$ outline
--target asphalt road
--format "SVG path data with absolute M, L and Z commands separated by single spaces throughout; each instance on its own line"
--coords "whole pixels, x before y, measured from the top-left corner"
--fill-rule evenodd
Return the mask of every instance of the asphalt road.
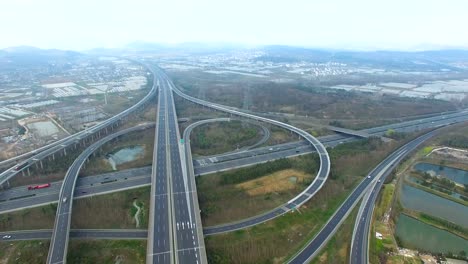
M 174 88 L 172 89 L 180 96 L 195 103 L 238 116 L 249 118 L 254 120 L 268 123 L 279 126 L 298 134 L 314 146 L 319 156 L 320 162 L 320 167 L 316 177 L 310 185 L 305 190 L 285 204 L 268 212 L 248 219 L 233 223 L 212 227 L 208 227 L 204 229 L 205 236 L 206 235 L 217 233 L 228 232 L 252 226 L 275 218 L 299 207 L 307 201 L 321 189 L 329 175 L 330 167 L 330 162 L 328 154 L 323 144 L 314 137 L 302 130 L 287 124 L 278 121 L 265 118 L 237 111 L 221 105 L 217 105 L 191 97 Z
M 65 263 L 66 260 L 70 225 L 74 191 L 78 174 L 82 166 L 89 156 L 107 142 L 117 137 L 133 131 L 145 129 L 154 125 L 155 124 L 145 124 L 122 130 L 104 137 L 87 148 L 82 152 L 69 168 L 64 178 L 60 192 L 59 199 L 53 231 L 51 243 L 47 260 L 47 263 Z
M 145 239 L 147 238 L 147 230 L 135 229 L 127 229 L 129 230 L 121 229 L 104 229 L 100 230 L 96 229 L 83 229 L 75 230 L 71 229 L 70 232 L 70 237 L 80 239 Z M 47 240 L 51 239 L 52 234 L 52 230 L 30 230 L 20 231 L 4 232 L 0 232 L 0 241 L 6 241 L 37 240 Z M 6 236 L 11 236 L 8 238 L 4 237 Z
M 405 156 L 416 148 L 422 143 L 434 135 L 438 131 L 432 131 L 408 143 L 397 150 L 390 155 L 375 168 L 355 189 L 320 231 L 289 263 L 305 263 L 311 260 L 320 250 L 333 235 L 344 220 L 359 200 L 371 186 L 380 180 L 380 184 L 384 182 L 382 181 Z M 112 238 L 116 239 L 121 238 L 143 238 L 142 230 L 130 231 L 109 231 L 103 230 L 98 232 L 90 233 L 84 230 L 80 237 L 87 238 Z M 14 232 L 6 232 L 0 233 L 0 238 L 5 241 L 10 240 L 45 239 L 50 236 L 50 231 L 44 230 L 34 230 L 27 232 L 18 231 Z M 371 190 L 371 195 L 377 195 L 378 185 Z M 363 247 L 354 242 L 353 247 L 363 250 Z M 367 210 L 367 216 L 372 210 L 369 206 Z M 3 238 L 4 235 L 10 235 L 12 238 Z M 358 259 L 356 263 L 367 263 Z M 361 223 L 363 218 L 357 218 Z M 368 223 L 364 229 L 368 228 Z
M 140 168 L 127 170 L 86 177 L 78 177 L 73 197 L 74 199 L 81 198 L 108 193 L 134 188 L 150 185 L 151 181 L 151 167 Z M 56 182 L 52 182 L 49 188 L 33 190 L 27 190 L 27 186 L 18 187 L 6 190 L 0 193 L 0 213 L 3 213 L 20 210 L 30 207 L 35 207 L 57 202 L 62 184 L 62 180 Z
M 157 114 L 152 167 L 151 182 L 151 190 L 149 220 L 149 230 L 147 240 L 147 252 L 146 263 L 174 263 L 172 231 L 171 210 L 169 179 L 168 170 L 168 151 L 169 145 L 167 141 L 167 125 L 168 121 L 167 104 L 167 88 L 163 87 L 164 83 L 158 80 L 159 86 L 158 107 Z
M 129 108 L 114 116 L 108 119 L 103 121 L 92 127 L 45 146 L 20 156 L 21 157 L 26 157 L 26 159 L 0 173 L 0 184 L 2 184 L 12 177 L 39 161 L 61 151 L 80 143 L 80 141 L 89 137 L 93 137 L 93 135 L 112 126 L 143 106 L 146 103 L 156 94 L 156 85 L 153 84 L 153 87 L 147 95 L 137 103 Z M 11 158 L 8 162 L 16 161 L 18 158 Z M 156 76 L 153 72 L 154 80 L 154 84 L 156 83 Z M 153 69 L 147 68 L 151 71 Z M 15 169 L 19 167 L 21 169 Z
M 181 143 L 172 91 L 170 85 L 164 77 L 160 79 L 160 92 L 158 110 L 157 130 L 153 164 L 152 188 L 150 206 L 150 221 L 148 237 L 147 263 L 207 263 L 205 249 L 199 244 L 203 239 L 196 230 L 201 230 L 201 222 L 196 221 L 199 216 L 199 211 L 195 211 L 194 202 L 199 203 L 192 196 L 194 185 L 190 182 L 194 180 L 189 178 L 183 162 L 185 155 L 182 151 L 184 144 Z
M 391 129 L 397 132 L 413 132 L 419 130 L 432 128 L 440 126 L 445 126 L 454 123 L 464 122 L 468 120 L 468 111 L 464 110 L 459 112 L 441 115 L 415 120 L 398 123 L 362 130 L 364 132 L 374 136 L 383 136 L 390 129 Z M 298 149 L 303 146 L 309 146 L 306 141 L 297 141 L 269 147 L 265 147 L 233 153 L 222 154 L 199 158 L 195 161 L 197 174 L 205 174 L 203 166 L 204 167 L 210 166 L 215 163 L 221 163 L 233 160 L 238 160 L 244 158 L 249 158 L 268 153 L 290 149 Z M 326 146 L 329 147 L 333 147 L 339 144 L 359 139 L 359 138 L 347 135 L 339 134 L 320 137 L 317 138 Z M 216 169 L 208 169 L 208 171 L 229 169 L 232 166 L 239 166 L 234 162 L 226 166 L 215 166 Z M 310 147 L 307 153 L 313 152 L 314 148 Z M 197 167 L 201 167 L 199 171 L 197 171 Z M 301 153 L 306 153 L 306 152 L 301 151 Z
M 173 208 L 173 225 L 175 248 L 176 263 L 207 263 L 204 245 L 200 245 L 200 240 L 204 240 L 197 231 L 202 229 L 202 222 L 195 220 L 200 218 L 200 211 L 195 211 L 195 207 L 194 202 L 198 203 L 198 198 L 194 200 L 192 194 L 197 186 L 193 183 L 194 178 L 188 177 L 186 167 L 182 159 L 185 161 L 184 145 L 181 141 L 178 126 L 171 84 L 166 80 L 168 95 L 168 111 L 170 158 L 172 164 L 171 169 Z
M 357 264 L 364 263 L 368 263 L 368 241 L 372 216 L 376 201 L 380 190 L 391 171 L 390 170 L 376 176 L 377 181 L 374 181 L 369 187 L 367 191 L 367 195 L 365 195 L 360 206 L 358 214 L 356 218 L 355 227 L 353 231 L 352 241 L 350 255 L 350 263 Z M 394 167 L 413 150 L 425 141 L 429 139 L 439 131 L 435 130 L 424 135 L 414 142 L 410 143 L 411 147 L 405 150 L 394 162 Z
M 434 135 L 437 131 L 432 131 L 415 139 L 401 147 L 386 158 L 375 168 L 364 179 L 353 191 L 320 231 L 302 250 L 291 259 L 288 263 L 307 263 L 314 257 L 333 235 L 341 224 L 346 218 L 360 199 L 365 193 L 370 185 L 376 181 L 382 179 L 392 171 L 399 161 L 425 141 Z

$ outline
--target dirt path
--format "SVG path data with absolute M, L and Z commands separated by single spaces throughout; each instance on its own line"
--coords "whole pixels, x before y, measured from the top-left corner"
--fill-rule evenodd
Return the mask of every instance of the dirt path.
M 140 226 L 139 216 L 141 211 L 141 209 L 137 204 L 137 200 L 134 200 L 133 205 L 136 209 L 137 207 L 137 212 L 135 213 L 134 218 L 136 223 L 136 227 L 139 228 Z

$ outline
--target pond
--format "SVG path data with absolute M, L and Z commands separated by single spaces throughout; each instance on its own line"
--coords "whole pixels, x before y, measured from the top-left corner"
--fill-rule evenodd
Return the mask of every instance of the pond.
M 452 222 L 464 227 L 468 227 L 468 207 L 463 205 L 443 198 L 438 196 L 413 187 L 405 184 L 402 185 L 400 196 L 400 201 L 405 208 L 421 212 L 441 218 Z
M 447 231 L 439 229 L 403 214 L 400 214 L 397 222 L 396 231 L 396 236 L 398 236 L 399 240 L 403 247 L 427 251 L 434 253 L 446 253 L 450 252 L 455 253 L 459 253 L 460 251 L 468 249 L 468 241 Z
M 462 184 L 468 184 L 468 171 L 463 170 L 445 166 L 432 164 L 428 163 L 419 163 L 414 166 L 414 169 L 418 170 L 418 171 L 431 173 L 431 172 L 436 174 L 447 178 L 457 183 Z
M 106 155 L 108 161 L 111 165 L 114 170 L 117 170 L 116 166 L 128 162 L 133 161 L 137 159 L 144 154 L 144 147 L 140 146 L 131 146 L 133 147 L 129 147 L 123 148 L 114 153 Z
M 27 124 L 27 127 L 33 131 L 33 133 L 35 133 L 41 137 L 45 137 L 54 135 L 59 133 L 59 130 L 55 124 L 50 121 L 38 121 L 40 122 L 36 122 Z
M 415 183 L 419 185 L 424 186 L 423 184 L 423 180 L 420 179 L 412 176 L 407 176 L 407 180 L 409 180 L 411 182 Z M 456 192 L 452 192 L 451 190 L 451 194 L 445 193 L 448 195 L 457 199 L 464 200 L 460 197 L 462 197 L 462 195 Z

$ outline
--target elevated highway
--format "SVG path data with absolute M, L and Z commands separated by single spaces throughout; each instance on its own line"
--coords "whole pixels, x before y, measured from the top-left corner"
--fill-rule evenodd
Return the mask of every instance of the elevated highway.
M 19 160 L 25 158 L 24 160 L 20 162 L 0 173 L 0 185 L 7 181 L 12 177 L 24 170 L 26 170 L 32 165 L 43 160 L 44 159 L 61 151 L 66 155 L 66 149 L 74 146 L 78 144 L 82 141 L 90 137 L 94 140 L 94 135 L 100 136 L 101 133 L 107 133 L 108 128 L 112 128 L 116 124 L 145 105 L 150 102 L 151 98 L 156 94 L 157 86 L 157 79 L 153 72 L 153 86 L 148 94 L 136 104 L 116 115 L 94 126 L 67 137 L 58 141 L 42 147 L 38 149 L 3 162 L 3 164 L 8 164 Z M 150 67 L 150 71 L 152 71 Z

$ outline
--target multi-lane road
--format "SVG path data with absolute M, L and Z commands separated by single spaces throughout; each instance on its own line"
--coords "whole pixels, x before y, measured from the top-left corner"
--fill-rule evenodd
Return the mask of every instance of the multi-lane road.
M 2 184 L 18 173 L 26 169 L 32 165 L 62 150 L 66 151 L 66 149 L 78 144 L 83 140 L 90 137 L 94 137 L 95 134 L 100 134 L 102 131 L 107 129 L 144 106 L 147 103 L 151 100 L 156 93 L 156 85 L 157 81 L 156 76 L 153 72 L 153 86 L 147 95 L 134 105 L 114 116 L 108 119 L 103 121 L 92 127 L 67 137 L 63 139 L 40 148 L 34 151 L 32 151 L 21 156 L 27 157 L 24 160 L 0 173 L 0 184 Z M 9 161 L 18 161 L 14 158 Z
M 199 217 L 199 211 L 195 211 L 195 207 L 198 208 L 198 200 L 191 198 L 193 189 L 188 177 L 181 156 L 183 143 L 181 143 L 173 97 L 169 84 L 165 79 L 161 79 L 155 138 L 155 145 L 152 176 L 150 207 L 150 218 L 148 236 L 147 263 L 207 263 L 205 249 L 200 243 L 203 239 L 203 235 L 196 231 L 201 230 L 201 222 L 196 221 Z
M 351 212 L 354 207 L 367 190 L 368 192 L 370 186 L 376 182 L 381 185 L 383 183 L 383 179 L 399 164 L 397 163 L 422 143 L 434 135 L 438 131 L 432 131 L 409 142 L 392 153 L 386 158 L 364 178 L 362 182 L 357 186 L 319 232 L 304 248 L 289 261 L 289 263 L 307 263 L 313 258 L 333 235 L 341 224 Z M 352 262 L 355 263 L 366 263 L 364 262 Z
M 304 131 L 290 125 L 274 120 L 242 112 L 232 108 L 200 100 L 189 96 L 176 89 L 166 76 L 162 72 L 158 72 L 159 76 L 154 75 L 154 83 L 160 84 L 158 111 L 156 125 L 154 158 L 151 179 L 150 218 L 148 236 L 148 263 L 206 263 L 206 256 L 201 229 L 195 183 L 190 151 L 186 153 L 187 145 L 180 140 L 172 91 L 192 102 L 234 115 L 279 126 L 294 132 L 303 138 L 314 147 L 320 158 L 320 168 L 317 176 L 311 184 L 301 193 L 287 203 L 267 213 L 235 223 L 205 229 L 205 234 L 211 234 L 231 231 L 255 225 L 274 218 L 298 207 L 310 199 L 324 185 L 330 170 L 330 162 L 327 151 L 321 142 Z M 372 214 L 373 202 L 382 183 L 379 180 L 387 175 L 399 160 L 429 137 L 430 133 L 407 144 L 389 156 L 363 180 L 319 233 L 302 251 L 291 260 L 292 263 L 302 263 L 311 259 L 331 236 L 369 186 L 373 188 L 372 194 L 365 197 L 369 205 L 361 210 L 363 221 Z M 66 257 L 73 196 L 78 172 L 87 157 L 108 139 L 121 132 L 108 136 L 87 148 L 75 161 L 68 171 L 59 194 L 57 216 L 52 233 L 52 240 L 47 263 L 63 263 Z M 467 111 L 428 118 L 423 121 L 407 121 L 396 127 L 392 125 L 359 131 L 350 135 L 381 135 L 389 129 L 403 132 L 463 121 L 468 117 Z M 137 104 L 118 115 L 103 122 L 91 129 L 68 138 L 29 158 L 20 164 L 21 170 L 50 155 L 75 144 L 86 137 L 94 134 L 118 121 L 141 105 Z M 209 172 L 210 163 L 216 166 L 224 163 L 216 171 L 244 165 L 233 166 L 230 162 L 245 159 L 258 149 L 251 152 L 232 153 L 218 157 L 224 162 L 209 157 L 210 162 L 198 163 L 202 171 L 196 174 L 203 174 L 203 169 Z M 267 156 L 296 155 L 312 151 L 309 145 L 300 142 L 295 144 L 303 145 L 301 152 L 291 147 L 277 148 L 269 147 L 267 152 L 260 155 Z M 352 139 L 345 130 L 344 135 L 334 135 L 327 138 L 331 144 L 339 144 Z M 19 172 L 15 168 L 11 168 L 0 174 L 0 184 Z M 354 244 L 358 253 L 356 260 L 362 261 L 365 256 L 362 251 L 365 246 L 360 242 Z M 357 239 L 368 230 L 367 219 L 355 237 Z M 156 91 L 154 85 L 151 91 L 140 103 L 146 103 Z M 141 176 L 139 183 L 144 186 L 146 178 Z M 263 160 L 249 157 L 257 163 Z M 134 184 L 126 181 L 127 187 Z
M 386 178 L 394 167 L 413 150 L 427 140 L 434 136 L 439 131 L 437 130 L 430 132 L 407 144 L 409 146 L 403 149 L 400 155 L 395 157 L 390 168 L 383 173 L 377 175 L 372 184 L 369 186 L 363 199 L 356 218 L 355 227 L 353 232 L 350 255 L 350 263 L 354 264 L 369 263 L 368 258 L 368 245 L 371 222 L 374 208 L 379 192 L 383 185 Z
M 202 229 L 200 221 L 195 221 L 200 218 L 200 211 L 196 211 L 194 203 L 198 203 L 198 199 L 192 199 L 192 195 L 194 186 L 192 183 L 194 179 L 189 179 L 185 165 L 182 160 L 186 153 L 182 152 L 184 144 L 180 141 L 180 136 L 172 91 L 169 83 L 166 79 L 166 83 L 168 106 L 168 125 L 169 138 L 171 169 L 171 180 L 173 208 L 173 225 L 175 248 L 176 263 L 207 263 L 205 249 L 200 243 L 204 236 L 197 231 Z
M 147 247 L 147 263 L 174 263 L 172 231 L 171 211 L 172 209 L 170 199 L 171 199 L 169 182 L 168 153 L 167 133 L 168 135 L 167 126 L 168 115 L 167 112 L 167 89 L 160 89 L 164 84 L 160 82 L 156 123 L 151 180 L 151 189 L 149 219 L 149 227 Z

